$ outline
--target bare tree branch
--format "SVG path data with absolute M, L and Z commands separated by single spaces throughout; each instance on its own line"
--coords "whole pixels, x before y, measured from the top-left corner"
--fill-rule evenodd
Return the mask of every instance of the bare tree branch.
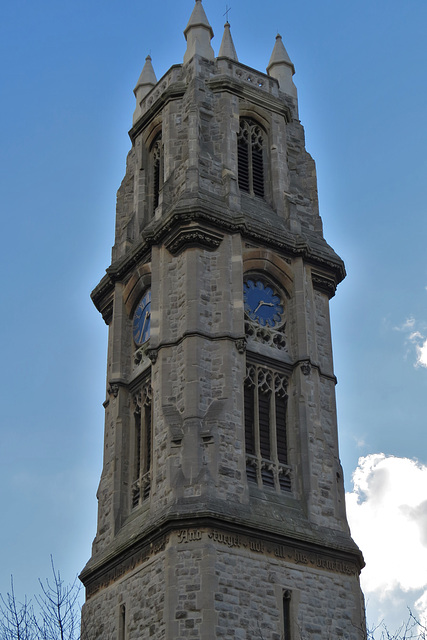
M 11 575 L 11 590 L 4 597 L 0 594 L 0 640 L 35 640 L 36 636 L 33 624 L 33 609 L 30 601 L 25 597 L 24 602 L 19 602 L 16 598 L 14 588 L 13 578 Z
M 52 580 L 46 579 L 44 583 L 40 579 L 41 595 L 34 597 L 40 610 L 39 616 L 34 619 L 40 640 L 77 640 L 79 636 L 80 616 L 80 609 L 78 605 L 78 599 L 80 588 L 76 577 L 72 584 L 66 585 L 62 579 L 59 571 L 55 568 L 53 559 L 51 556 Z
M 11 589 L 4 598 L 0 594 L 0 640 L 80 640 L 80 608 L 78 600 L 80 588 L 77 578 L 70 584 L 65 584 L 51 557 L 52 578 L 43 581 L 39 580 L 41 590 L 40 594 L 35 596 L 35 607 L 26 597 L 22 603 L 17 600 L 14 589 L 13 578 L 11 578 Z

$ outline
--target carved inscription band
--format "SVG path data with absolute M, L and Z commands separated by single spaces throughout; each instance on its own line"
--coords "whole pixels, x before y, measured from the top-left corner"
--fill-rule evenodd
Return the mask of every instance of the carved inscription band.
M 295 548 L 290 545 L 283 545 L 265 541 L 257 538 L 241 535 L 226 533 L 215 529 L 211 530 L 193 529 L 183 529 L 177 532 L 178 538 L 178 543 L 184 545 L 193 542 L 207 540 L 227 546 L 229 549 L 234 548 L 242 549 L 257 553 L 270 555 L 298 565 L 303 565 L 308 567 L 341 573 L 347 575 L 358 575 L 359 571 L 354 563 L 335 558 L 324 554 L 320 554 L 309 551 L 302 551 Z
M 177 530 L 176 534 L 164 535 L 154 543 L 148 544 L 129 556 L 118 565 L 105 571 L 87 584 L 86 593 L 88 599 L 100 590 L 111 584 L 159 553 L 164 551 L 169 544 L 174 542 L 183 548 L 190 543 L 212 542 L 234 550 L 248 551 L 253 553 L 268 555 L 296 565 L 301 565 L 315 569 L 320 569 L 347 575 L 358 575 L 359 571 L 355 563 L 335 558 L 331 555 L 316 553 L 311 551 L 301 550 L 291 546 L 266 541 L 259 538 L 236 534 L 209 528 L 188 528 Z

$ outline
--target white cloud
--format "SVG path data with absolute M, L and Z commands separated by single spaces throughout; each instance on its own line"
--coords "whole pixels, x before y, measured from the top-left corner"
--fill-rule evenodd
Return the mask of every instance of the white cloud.
M 420 366 L 427 367 L 427 339 L 423 339 L 422 344 L 417 344 L 416 347 L 417 355 L 417 359 L 416 366 Z
M 363 551 L 366 563 L 361 578 L 362 585 L 368 604 L 370 597 L 382 603 L 381 614 L 387 618 L 387 611 L 392 615 L 396 614 L 396 601 L 404 602 L 401 613 L 402 622 L 407 616 L 407 605 L 422 620 L 427 620 L 427 467 L 411 459 L 393 457 L 380 453 L 360 458 L 358 466 L 353 475 L 354 490 L 346 494 L 348 518 L 353 537 Z
M 406 339 L 409 344 L 415 346 L 416 354 L 416 359 L 414 365 L 416 367 L 423 367 L 427 368 L 427 337 L 419 329 L 415 329 L 416 322 L 413 317 L 408 317 L 402 325 L 394 327 L 394 330 L 409 333 Z
M 427 591 L 424 591 L 423 595 L 415 602 L 415 611 L 417 612 L 419 621 L 423 627 L 427 627 Z
M 367 446 L 367 444 L 364 436 L 358 436 L 360 437 L 353 436 L 353 439 L 356 445 L 359 449 L 362 449 Z
M 422 340 L 423 338 L 422 334 L 418 331 L 414 331 L 416 332 L 412 332 L 409 336 L 409 340 L 413 342 L 417 341 L 418 340 Z
M 405 322 L 399 327 L 395 327 L 396 330 L 401 331 L 406 331 L 413 328 L 415 325 L 415 318 L 411 317 L 410 317 L 405 320 Z

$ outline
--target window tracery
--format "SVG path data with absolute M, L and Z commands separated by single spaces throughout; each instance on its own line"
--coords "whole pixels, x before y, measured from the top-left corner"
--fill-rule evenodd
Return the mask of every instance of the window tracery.
M 245 324 L 245 333 L 248 341 L 258 342 L 260 343 L 279 350 L 287 352 L 288 350 L 287 342 L 285 332 L 285 325 L 276 330 L 258 325 L 258 324 L 246 319 Z

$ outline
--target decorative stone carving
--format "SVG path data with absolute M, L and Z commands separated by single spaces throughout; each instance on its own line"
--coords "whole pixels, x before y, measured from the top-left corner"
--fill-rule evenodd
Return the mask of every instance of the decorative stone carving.
M 147 342 L 145 344 L 135 350 L 133 358 L 134 363 L 135 367 L 141 364 L 145 358 L 147 364 L 147 357 L 153 365 L 157 360 L 158 354 L 157 349 L 150 349 Z
M 314 289 L 315 289 L 324 293 L 331 299 L 335 294 L 336 288 L 336 282 L 330 278 L 318 273 L 312 272 L 312 281 Z
M 246 320 L 245 325 L 245 330 L 248 341 L 252 341 L 259 342 L 275 349 L 287 352 L 288 350 L 284 324 L 279 330 L 275 330 L 269 327 L 263 327 L 256 323 Z
M 307 376 L 310 374 L 311 370 L 311 364 L 309 360 L 307 360 L 300 363 L 300 367 L 303 374 L 303 375 Z
M 152 364 L 155 364 L 157 360 L 158 354 L 158 353 L 156 349 L 147 349 L 147 356 L 150 360 Z
M 139 365 L 143 358 L 145 351 L 145 345 L 136 350 L 134 354 L 134 363 L 135 365 Z
M 152 393 L 151 380 L 146 380 L 139 390 L 133 395 L 133 400 L 135 407 L 136 412 L 140 411 L 142 407 L 150 405 L 152 400 Z
M 109 383 L 108 388 L 108 394 L 113 396 L 115 399 L 118 395 L 119 389 L 119 384 L 117 383 Z
M 288 379 L 284 375 L 261 366 L 249 364 L 247 367 L 247 371 L 246 384 L 252 387 L 258 386 L 261 391 L 265 393 L 270 391 L 279 397 L 285 397 L 287 394 L 287 387 Z
M 235 344 L 237 351 L 241 354 L 243 354 L 246 350 L 246 340 L 245 338 L 241 338 L 237 340 L 236 339 Z
M 184 227 L 179 227 L 172 235 L 165 244 L 168 250 L 175 256 L 185 249 L 194 246 L 209 250 L 214 250 L 218 248 L 223 238 L 223 234 L 200 226 L 197 224 L 191 224 Z

